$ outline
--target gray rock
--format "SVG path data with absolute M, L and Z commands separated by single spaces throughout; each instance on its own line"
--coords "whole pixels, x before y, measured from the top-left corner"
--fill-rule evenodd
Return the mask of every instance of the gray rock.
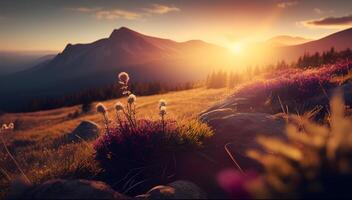
M 223 116 L 227 114 L 233 114 L 235 111 L 233 109 L 229 108 L 223 108 L 219 109 L 211 110 L 200 115 L 199 119 L 204 122 L 209 122 L 210 120 L 218 118 Z
M 21 198 L 30 199 L 132 199 L 115 191 L 109 186 L 104 183 L 99 181 L 79 180 L 70 180 L 54 179 L 39 185 L 28 187 L 20 192 L 12 191 L 12 195 L 8 199 L 23 199 Z
M 82 121 L 74 130 L 73 132 L 66 135 L 66 139 L 72 141 L 82 141 L 82 139 L 86 141 L 95 140 L 99 135 L 100 126 L 95 123 L 90 121 Z
M 164 185 L 160 185 L 153 188 L 146 193 L 147 194 L 137 196 L 138 199 L 206 199 L 206 195 L 198 186 L 191 182 L 187 181 L 179 180 L 181 181 L 176 181 L 169 184 L 165 186 Z
M 207 123 L 214 130 L 215 134 L 211 139 L 212 146 L 218 146 L 222 148 L 225 144 L 230 143 L 235 147 L 237 153 L 243 154 L 249 149 L 258 148 L 255 138 L 260 135 L 264 136 L 268 136 L 285 137 L 283 133 L 284 128 L 285 124 L 284 120 L 276 118 L 269 114 L 263 113 L 236 113 L 236 111 L 232 111 L 232 112 L 228 109 L 217 109 L 204 114 L 201 116 L 201 120 Z

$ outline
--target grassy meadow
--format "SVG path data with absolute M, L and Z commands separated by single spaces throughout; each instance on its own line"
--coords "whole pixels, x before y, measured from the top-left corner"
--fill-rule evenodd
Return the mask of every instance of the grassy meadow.
M 70 117 L 74 112 L 82 110 L 80 106 L 67 107 L 53 110 L 29 113 L 3 114 L 0 118 L 0 122 L 5 123 L 14 122 L 18 124 L 15 131 L 2 134 L 7 146 L 18 162 L 20 166 L 28 178 L 33 183 L 37 183 L 54 178 L 83 178 L 88 179 L 93 178 L 98 175 L 101 169 L 98 167 L 93 158 L 94 151 L 90 143 L 85 142 L 77 143 L 68 143 L 63 141 L 62 138 L 65 134 L 72 132 L 82 120 L 89 120 L 95 122 L 103 128 L 103 120 L 99 113 L 95 111 L 93 102 L 93 107 L 91 112 L 85 114 L 81 114 L 74 118 Z M 158 106 L 158 100 L 163 99 L 167 100 L 168 107 L 166 119 L 187 120 L 196 119 L 198 114 L 212 105 L 228 96 L 232 91 L 226 88 L 220 89 L 209 89 L 199 88 L 189 90 L 150 96 L 137 97 L 137 101 L 136 105 L 138 118 L 153 119 L 159 119 Z M 10 181 L 15 179 L 19 172 L 14 165 L 6 153 L 5 149 L 1 145 L 0 167 L 1 165 L 0 182 L 0 188 L 8 188 Z M 114 103 L 119 100 L 125 103 L 126 99 L 115 99 L 104 102 L 110 113 L 114 115 Z M 5 196 L 6 190 L 1 190 L 1 194 Z

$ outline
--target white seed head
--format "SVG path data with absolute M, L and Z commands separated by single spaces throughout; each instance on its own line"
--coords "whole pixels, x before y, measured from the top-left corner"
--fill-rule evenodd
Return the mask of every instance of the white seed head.
M 127 99 L 127 100 L 129 104 L 133 104 L 136 100 L 136 96 L 134 94 L 130 94 Z
M 162 106 L 166 107 L 166 101 L 164 99 L 160 99 L 159 102 L 159 110 Z
M 129 80 L 129 76 L 126 72 L 122 72 L 118 74 L 118 78 L 120 83 L 123 84 L 127 84 Z
M 10 122 L 12 123 L 6 124 L 2 124 L 1 129 L 2 130 L 13 130 L 14 128 L 14 123 Z
M 104 114 L 107 112 L 107 109 L 104 104 L 100 103 L 99 102 L 96 106 L 97 113 L 98 112 Z
M 115 106 L 114 106 L 117 112 L 122 111 L 124 109 L 124 105 L 119 101 L 115 103 Z
M 9 123 L 8 128 L 10 129 L 14 129 L 14 123 Z
M 162 116 L 166 115 L 166 107 L 165 106 L 161 106 L 160 109 L 160 113 L 158 113 Z

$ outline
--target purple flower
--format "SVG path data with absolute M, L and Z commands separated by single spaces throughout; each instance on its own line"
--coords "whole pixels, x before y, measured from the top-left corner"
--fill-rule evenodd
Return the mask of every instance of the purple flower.
M 246 188 L 246 184 L 250 181 L 254 180 L 257 176 L 256 172 L 250 171 L 243 174 L 238 171 L 230 169 L 227 170 L 221 171 L 217 176 L 217 181 L 220 187 L 232 198 L 246 199 L 250 199 L 251 197 L 250 191 Z

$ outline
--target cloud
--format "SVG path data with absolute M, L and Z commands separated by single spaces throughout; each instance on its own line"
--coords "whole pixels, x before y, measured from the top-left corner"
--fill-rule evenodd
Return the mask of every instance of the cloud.
M 76 12 L 93 14 L 92 15 L 97 19 L 102 20 L 115 20 L 120 19 L 135 20 L 140 18 L 144 16 L 148 16 L 156 14 L 159 15 L 168 13 L 173 12 L 180 11 L 180 9 L 174 6 L 170 6 L 158 4 L 152 4 L 150 7 L 141 9 L 140 12 L 136 12 L 127 10 L 119 9 L 105 9 L 97 7 L 95 8 L 84 7 L 68 8 L 68 10 Z
M 352 14 L 348 15 L 339 17 L 328 17 L 315 20 L 313 20 L 303 21 L 302 24 L 308 27 L 327 28 L 340 28 L 351 27 L 352 25 Z
M 122 18 L 122 19 L 135 20 L 141 17 L 141 14 L 137 14 L 139 13 L 123 10 L 118 9 L 114 9 L 112 10 L 102 10 L 95 13 L 95 17 L 98 19 L 114 20 Z
M 290 7 L 298 4 L 298 1 L 284 1 L 286 2 L 281 2 L 277 4 L 277 7 L 282 8 L 282 9 Z
M 315 13 L 320 14 L 324 13 L 323 12 L 322 10 L 318 8 L 315 8 L 313 9 Z
M 154 4 L 149 8 L 144 8 L 145 11 L 152 14 L 165 14 L 171 12 L 176 12 L 181 10 L 179 8 L 174 6 L 170 6 L 158 4 Z
M 76 8 L 68 8 L 69 10 L 78 12 L 89 13 L 94 12 L 102 9 L 100 8 L 92 8 L 82 7 L 78 7 Z
M 128 11 L 129 10 L 115 9 L 110 9 L 94 8 L 82 7 L 78 7 L 76 8 L 67 8 L 72 11 L 84 13 L 88 13 L 93 14 L 94 17 L 100 20 L 104 19 L 105 20 L 127 19 L 128 20 L 135 20 L 141 17 L 142 15 L 136 12 Z
M 317 14 L 323 14 L 330 13 L 334 13 L 334 10 L 323 10 L 319 8 L 314 8 L 313 11 Z

